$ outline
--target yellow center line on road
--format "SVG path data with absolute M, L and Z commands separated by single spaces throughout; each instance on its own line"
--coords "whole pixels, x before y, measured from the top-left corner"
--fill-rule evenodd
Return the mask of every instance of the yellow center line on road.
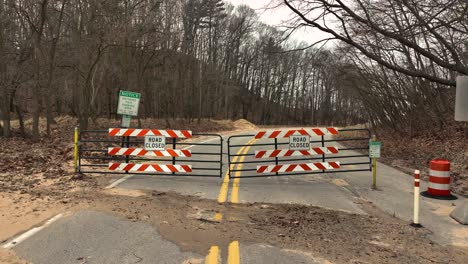
M 232 170 L 237 167 L 237 169 L 242 169 L 242 164 L 234 164 L 239 161 L 242 162 L 245 160 L 245 156 L 235 156 L 232 161 L 232 163 L 226 172 L 224 176 L 223 180 L 218 197 L 218 203 L 222 204 L 227 200 L 229 185 L 229 170 Z M 240 264 L 239 241 L 233 241 L 229 244 L 228 251 L 228 257 L 227 264 Z M 216 246 L 212 246 L 205 260 L 205 264 L 217 264 L 219 260 L 219 248 Z M 238 195 L 239 177 L 234 180 L 233 188 L 231 194 L 231 202 L 238 203 Z M 255 139 L 251 139 L 242 147 L 237 151 L 235 155 L 245 155 L 252 146 L 248 146 L 257 140 Z M 214 215 L 214 221 L 220 222 L 223 218 L 223 214 L 219 212 Z M 240 176 L 240 172 L 236 172 L 235 176 Z
M 205 260 L 205 264 L 218 264 L 219 258 L 219 247 L 217 246 L 211 246 L 210 251 L 209 249 L 209 253 L 206 257 Z
M 238 264 L 240 263 L 240 259 L 239 242 L 237 241 L 233 241 L 229 244 L 228 251 L 228 255 L 227 264 Z
M 229 171 L 234 169 L 237 166 L 238 167 L 242 164 L 234 164 L 240 159 L 242 161 L 246 158 L 244 157 L 235 156 L 233 159 L 229 169 L 226 172 L 223 179 L 218 197 L 218 203 L 222 203 L 226 202 L 228 193 L 229 183 L 230 179 L 229 178 Z M 236 153 L 235 155 L 238 155 L 242 153 L 245 154 L 244 150 L 245 148 L 249 148 L 251 147 L 246 145 L 248 145 L 252 143 L 256 139 L 251 139 L 251 140 L 247 142 L 245 146 L 241 147 Z M 215 222 L 220 220 L 216 220 L 216 217 L 220 217 L 217 213 L 218 216 L 215 215 Z M 221 217 L 222 219 L 222 214 Z
M 232 187 L 231 196 L 231 203 L 239 203 L 239 188 L 241 171 L 236 171 L 235 176 L 233 183 Z M 243 151 L 242 154 L 244 156 L 240 156 L 239 162 L 241 162 L 237 167 L 236 170 L 241 170 L 243 166 L 242 162 L 246 159 L 245 158 L 245 154 L 250 150 L 251 146 L 246 146 Z M 253 144 L 256 140 L 255 138 L 251 140 L 246 144 L 248 145 Z
M 227 199 L 228 190 L 229 182 L 229 178 L 228 173 L 229 175 L 229 170 L 231 170 L 234 168 L 235 164 L 231 164 L 230 167 L 231 168 L 227 170 L 224 176 L 223 180 L 218 197 L 218 203 L 224 203 Z M 233 162 L 237 162 L 238 156 L 234 157 Z M 236 154 L 236 155 L 242 151 L 243 149 L 242 147 Z

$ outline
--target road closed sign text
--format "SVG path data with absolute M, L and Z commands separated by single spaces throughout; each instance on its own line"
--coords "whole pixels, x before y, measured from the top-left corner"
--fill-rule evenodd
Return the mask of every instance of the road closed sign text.
M 310 148 L 310 136 L 305 136 L 301 135 L 299 136 L 290 136 L 289 139 L 289 149 L 292 150 L 309 150 Z
M 166 138 L 163 136 L 145 136 L 144 146 L 145 150 L 165 150 L 166 142 Z

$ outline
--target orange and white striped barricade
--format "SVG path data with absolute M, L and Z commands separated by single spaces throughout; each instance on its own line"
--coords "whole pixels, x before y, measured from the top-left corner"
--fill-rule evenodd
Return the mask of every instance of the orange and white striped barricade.
M 369 147 L 340 147 L 337 142 L 346 141 L 360 141 L 365 144 L 369 144 L 371 133 L 369 129 L 338 129 L 334 127 L 304 127 L 300 128 L 275 129 L 259 131 L 250 134 L 230 136 L 227 141 L 229 178 L 256 178 L 276 176 L 294 176 L 327 173 L 364 172 L 372 171 L 371 160 L 367 153 L 356 153 L 356 150 L 367 150 Z M 349 136 L 345 134 L 337 139 L 334 135 L 351 132 Z M 365 132 L 365 136 L 357 135 L 356 131 Z
M 277 138 L 286 138 L 292 136 L 300 135 L 307 136 L 315 136 L 334 135 L 338 134 L 338 130 L 336 128 L 330 127 L 328 128 L 314 128 L 306 129 L 302 128 L 302 129 L 280 130 L 263 131 L 259 131 L 255 136 L 256 139 L 268 138 L 272 139 Z
M 294 164 L 272 165 L 265 165 L 257 166 L 257 173 L 267 173 L 288 172 L 299 172 L 312 171 L 327 170 L 340 169 L 340 162 L 313 162 L 315 163 Z
M 429 180 L 427 191 L 422 193 L 424 196 L 432 198 L 441 199 L 456 199 L 456 197 L 451 194 L 450 187 L 450 178 L 451 174 L 450 169 L 450 161 L 445 159 L 434 159 L 430 161 Z
M 259 131 L 255 136 L 256 139 L 275 139 L 275 150 L 260 150 L 255 152 L 255 158 L 260 159 L 275 158 L 276 162 L 276 165 L 269 165 L 257 166 L 257 173 L 278 173 L 301 172 L 325 170 L 331 170 L 340 168 L 340 162 L 325 162 L 325 154 L 337 154 L 339 150 L 337 146 L 321 147 L 310 147 L 310 142 L 305 142 L 307 146 L 303 149 L 302 145 L 298 150 L 293 147 L 294 143 L 290 143 L 290 149 L 277 149 L 277 138 L 283 138 L 292 137 L 303 136 L 304 140 L 302 141 L 307 141 L 312 136 L 318 136 L 323 138 L 326 135 L 334 135 L 338 134 L 338 128 L 329 127 L 327 128 L 307 128 L 283 130 Z M 322 162 L 295 164 L 278 164 L 278 157 L 285 157 L 311 156 L 320 154 L 324 157 Z
M 113 171 L 138 172 L 163 173 L 189 173 L 193 171 L 191 165 L 181 164 L 175 164 L 175 158 L 180 157 L 191 157 L 191 151 L 182 149 L 175 149 L 165 149 L 165 137 L 174 138 L 174 143 L 176 138 L 192 138 L 192 131 L 188 130 L 171 130 L 149 129 L 119 128 L 109 128 L 108 132 L 109 136 L 132 137 L 145 137 L 145 146 L 146 144 L 146 138 L 159 137 L 163 143 L 158 142 L 159 144 L 157 148 L 146 147 L 144 148 L 118 147 L 112 147 L 108 148 L 108 156 L 115 156 L 120 155 L 127 156 L 127 160 L 125 163 L 111 162 L 108 165 L 108 170 Z M 128 156 L 162 157 L 172 157 L 172 164 L 158 164 L 136 163 L 128 163 Z
M 321 155 L 326 154 L 337 154 L 338 152 L 338 147 L 313 147 L 309 150 L 292 150 L 284 149 L 268 150 L 264 150 L 256 151 L 255 154 L 255 158 L 272 158 L 281 157 L 304 156 Z
M 108 155 L 112 156 L 116 155 L 135 156 L 140 156 L 163 157 L 191 157 L 191 150 L 177 149 L 155 150 L 147 150 L 143 148 L 131 148 L 115 147 L 111 147 L 109 148 L 108 149 Z
M 163 136 L 171 138 L 192 138 L 192 131 L 186 130 L 169 130 L 149 129 L 145 129 L 123 128 L 109 128 L 109 136 L 127 136 L 134 137 L 157 136 Z
M 115 163 L 111 162 L 108 166 L 109 170 L 114 171 L 118 171 L 141 172 L 149 172 L 170 173 L 174 173 L 178 172 L 187 173 L 192 172 L 192 168 L 191 165 L 173 165 L 169 164 L 165 165 L 157 164 L 144 164 L 122 163 Z

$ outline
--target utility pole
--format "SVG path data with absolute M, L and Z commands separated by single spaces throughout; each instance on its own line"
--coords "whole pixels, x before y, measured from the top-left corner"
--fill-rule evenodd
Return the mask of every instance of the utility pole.
M 459 75 L 456 80 L 456 91 L 455 114 L 455 121 L 468 121 L 468 76 L 464 75 Z M 464 61 L 467 66 L 468 64 L 468 40 L 465 44 Z
M 455 120 L 468 122 L 468 76 L 461 75 L 457 77 L 456 82 L 456 91 L 455 114 Z M 464 202 L 459 204 L 451 213 L 450 216 L 461 224 L 468 225 L 468 203 Z M 464 59 L 465 65 L 468 65 L 468 41 L 466 41 L 465 46 Z

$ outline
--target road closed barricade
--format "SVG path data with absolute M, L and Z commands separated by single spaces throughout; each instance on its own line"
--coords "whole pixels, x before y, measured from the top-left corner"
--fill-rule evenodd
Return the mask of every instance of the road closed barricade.
M 255 156 L 256 158 L 260 158 L 262 152 L 271 152 L 270 157 L 285 157 L 298 156 L 300 157 L 318 155 L 324 155 L 325 153 L 334 154 L 338 153 L 338 146 L 324 147 L 311 147 L 311 136 L 337 135 L 339 131 L 335 128 L 312 128 L 310 129 L 298 129 L 267 131 L 260 131 L 255 136 L 256 139 L 260 139 L 264 138 L 273 139 L 278 143 L 278 138 L 288 138 L 289 140 L 288 149 L 277 150 L 277 143 L 275 146 L 275 150 L 264 150 L 256 151 Z M 279 160 L 276 158 L 276 165 L 257 165 L 257 173 L 292 173 L 297 172 L 320 171 L 339 169 L 340 167 L 340 162 L 320 162 L 308 163 L 286 164 L 278 164 Z
M 340 172 L 371 171 L 371 163 L 368 152 L 369 148 L 370 131 L 366 129 L 339 129 L 331 127 L 323 128 L 308 128 L 262 131 L 249 135 L 231 136 L 228 140 L 229 177 L 234 178 L 245 178 L 300 175 L 330 172 Z M 352 142 L 351 146 L 341 146 L 338 142 Z M 240 151 L 247 146 L 248 151 Z M 338 136 L 344 134 L 343 138 Z
M 181 150 L 171 149 L 166 149 L 166 138 L 173 138 L 174 143 L 177 138 L 192 138 L 192 132 L 188 130 L 169 130 L 147 129 L 115 128 L 109 128 L 109 136 L 138 137 L 144 137 L 144 148 L 137 148 L 123 147 L 119 148 L 113 147 L 108 148 L 108 154 L 111 155 L 138 156 L 148 157 L 152 156 L 163 157 L 172 157 L 174 162 L 176 157 L 187 156 L 191 157 L 191 151 L 186 149 L 184 154 Z M 175 173 L 187 173 L 192 172 L 192 166 L 185 164 L 181 165 L 169 164 L 139 164 L 110 162 L 107 168 L 111 171 L 140 172 Z
M 189 130 L 169 130 L 125 128 L 111 128 L 107 130 L 87 130 L 79 133 L 79 147 L 78 172 L 85 173 L 126 174 L 140 174 L 181 176 L 222 177 L 222 137 L 217 134 L 194 134 Z

